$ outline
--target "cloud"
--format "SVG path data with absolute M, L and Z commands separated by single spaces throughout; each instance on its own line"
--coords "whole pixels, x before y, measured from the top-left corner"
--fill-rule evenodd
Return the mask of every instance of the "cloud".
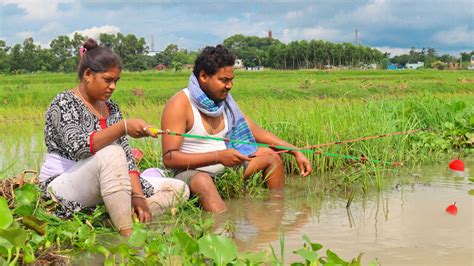
M 404 54 L 408 54 L 410 50 L 411 49 L 406 48 L 392 47 L 383 46 L 385 47 L 374 47 L 384 53 L 386 52 L 390 53 L 390 57 L 392 57 Z
M 442 44 L 449 45 L 461 45 L 472 46 L 474 42 L 474 32 L 473 30 L 468 28 L 469 27 L 465 25 L 463 26 L 459 26 L 445 31 L 441 31 L 434 35 L 433 39 L 438 42 Z
M 43 20 L 50 19 L 56 16 L 60 13 L 58 8 L 60 3 L 68 3 L 73 0 L 50 0 L 46 1 L 38 0 L 2 0 L 1 4 L 5 6 L 8 5 L 15 5 L 19 8 L 24 10 L 26 13 L 26 18 L 34 20 Z
M 399 20 L 391 14 L 390 2 L 386 0 L 373 0 L 375 1 L 370 1 L 365 5 L 353 11 L 350 17 L 360 22 L 369 23 L 374 23 L 384 21 L 388 22 L 395 23 L 399 22 Z
M 288 42 L 296 40 L 300 40 L 305 39 L 305 40 L 320 39 L 330 41 L 347 41 L 348 37 L 343 34 L 339 30 L 335 29 L 324 28 L 320 26 L 315 27 L 282 29 L 280 41 L 281 40 L 284 42 Z
M 22 39 L 23 40 L 27 38 L 31 38 L 29 37 L 35 38 L 33 37 L 37 35 L 34 32 L 30 31 L 21 31 L 23 32 L 19 32 L 15 35 L 18 37 Z
M 61 35 L 65 31 L 65 27 L 61 23 L 55 22 L 51 22 L 42 26 L 39 30 L 33 31 L 30 30 L 17 32 L 15 35 L 19 39 L 19 43 L 22 43 L 24 39 L 29 38 L 33 38 L 35 44 L 40 45 L 47 48 L 51 40 L 49 36 L 57 36 Z
M 309 1 L 305 0 L 285 1 L 195 1 L 191 4 L 186 1 L 154 1 L 146 0 L 134 1 L 98 0 L 0 0 L 0 33 L 8 43 L 21 43 L 26 35 L 33 35 L 35 42 L 48 43 L 59 35 L 72 35 L 76 32 L 96 38 L 101 32 L 132 34 L 146 38 L 148 45 L 153 34 L 155 41 L 155 49 L 162 49 L 171 43 L 179 44 L 180 48 L 196 50 L 207 45 L 214 45 L 235 34 L 240 34 L 266 37 L 268 30 L 272 30 L 274 38 L 287 42 L 298 40 L 322 39 L 333 42 L 354 42 L 354 30 L 358 28 L 359 38 L 363 45 L 391 49 L 392 55 L 411 47 L 435 47 L 438 51 L 447 50 L 463 50 L 470 49 L 474 40 L 472 19 L 474 15 L 472 1 L 464 0 L 424 0 L 420 1 L 380 0 L 354 0 Z
M 116 26 L 110 25 L 104 25 L 104 26 L 88 28 L 88 29 L 74 31 L 68 35 L 71 37 L 76 33 L 92 38 L 97 39 L 101 33 L 114 34 L 118 33 L 120 32 L 120 28 Z

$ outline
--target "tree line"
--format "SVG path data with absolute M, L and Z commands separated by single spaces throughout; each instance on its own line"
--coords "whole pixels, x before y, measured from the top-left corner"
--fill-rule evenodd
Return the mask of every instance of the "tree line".
M 408 54 L 404 54 L 393 57 L 390 61 L 395 64 L 403 66 L 408 63 L 412 63 L 423 62 L 426 67 L 433 67 L 441 63 L 445 64 L 454 63 L 461 63 L 465 66 L 469 65 L 471 57 L 474 55 L 474 51 L 468 52 L 461 52 L 460 57 L 456 57 L 448 54 L 438 55 L 436 49 L 430 47 L 426 48 L 417 49 L 412 46 Z
M 262 66 L 277 69 L 304 69 L 334 67 L 360 68 L 375 64 L 380 68 L 385 68 L 390 62 L 402 65 L 409 63 L 423 62 L 429 67 L 433 62 L 440 61 L 447 63 L 460 60 L 450 55 L 443 55 L 439 56 L 434 48 L 424 48 L 418 51 L 413 47 L 408 54 L 397 56 L 390 59 L 390 54 L 367 46 L 355 45 L 351 43 L 336 43 L 320 40 L 309 40 L 293 41 L 287 44 L 273 38 L 266 38 L 236 34 L 224 40 L 222 44 L 232 50 L 238 58 L 243 60 L 244 65 L 249 67 Z M 0 40 L 0 73 L 62 72 L 75 72 L 79 59 L 79 50 L 86 37 L 76 33 L 70 37 L 65 35 L 59 36 L 51 41 L 48 49 L 35 44 L 33 38 L 26 38 L 22 44 L 16 44 L 11 47 L 7 46 L 5 41 Z M 184 65 L 193 63 L 199 51 L 189 51 L 185 49 L 181 49 L 175 44 L 170 44 L 162 51 L 151 54 L 144 38 L 129 34 L 116 33 L 118 34 L 101 34 L 98 39 L 99 44 L 115 51 L 122 58 L 125 71 L 140 71 L 155 68 L 158 64 L 162 64 L 171 69 L 180 70 Z M 462 60 L 468 62 L 474 52 L 461 54 Z

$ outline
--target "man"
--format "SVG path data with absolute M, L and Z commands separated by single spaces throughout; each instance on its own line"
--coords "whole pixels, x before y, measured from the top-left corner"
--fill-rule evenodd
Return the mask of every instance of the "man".
M 243 114 L 233 99 L 229 92 L 232 88 L 234 75 L 233 68 L 235 57 L 231 52 L 221 45 L 214 47 L 206 47 L 196 59 L 193 71 L 187 88 L 174 95 L 166 104 L 162 115 L 161 126 L 162 130 L 168 130 L 181 133 L 236 139 L 242 141 L 255 142 L 294 147 L 271 133 L 261 128 Z M 279 155 L 269 148 L 211 140 L 185 138 L 167 135 L 163 135 L 162 143 L 164 165 L 176 171 L 176 178 L 183 180 L 189 185 L 191 192 L 199 197 L 201 204 L 206 211 L 219 213 L 228 210 L 219 194 L 213 181 L 223 171 L 224 167 L 244 166 L 244 179 L 259 171 L 263 171 L 267 187 L 271 189 L 284 189 L 284 165 Z M 300 151 L 293 151 L 302 176 L 307 176 L 312 171 L 309 161 Z

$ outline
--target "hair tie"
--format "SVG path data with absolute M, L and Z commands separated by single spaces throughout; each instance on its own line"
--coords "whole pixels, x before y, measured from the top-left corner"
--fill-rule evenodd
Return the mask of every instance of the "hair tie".
M 87 51 L 88 50 L 84 47 L 81 47 L 79 51 L 80 57 L 81 59 Z

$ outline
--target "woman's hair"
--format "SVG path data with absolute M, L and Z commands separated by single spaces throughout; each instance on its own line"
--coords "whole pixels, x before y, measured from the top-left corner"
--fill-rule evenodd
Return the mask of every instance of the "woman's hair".
M 210 75 L 214 75 L 218 70 L 220 68 L 229 66 L 233 66 L 235 61 L 235 56 L 228 49 L 221 45 L 217 45 L 216 47 L 209 46 L 205 47 L 203 51 L 199 54 L 195 61 L 193 72 L 196 77 L 199 77 L 200 71 L 203 70 L 206 74 Z
M 118 67 L 122 70 L 122 62 L 119 56 L 114 52 L 108 48 L 99 46 L 94 39 L 90 38 L 86 40 L 81 49 L 81 53 L 80 60 L 78 67 L 78 73 L 79 79 L 82 79 L 84 73 L 88 68 L 95 72 L 104 72 L 112 68 Z

